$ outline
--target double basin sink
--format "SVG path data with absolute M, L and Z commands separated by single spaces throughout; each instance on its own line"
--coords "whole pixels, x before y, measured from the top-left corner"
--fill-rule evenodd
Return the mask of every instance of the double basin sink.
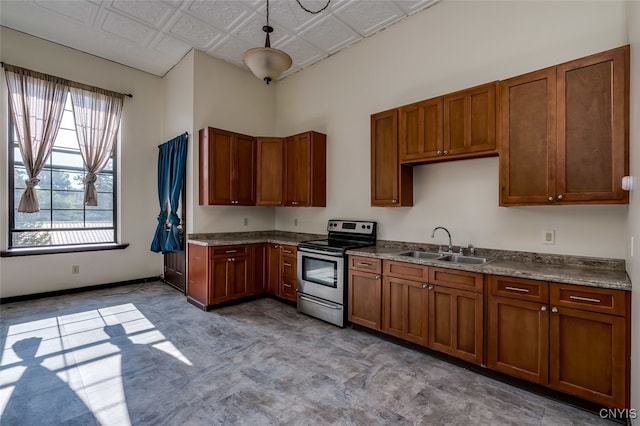
M 478 265 L 482 265 L 490 262 L 494 259 L 451 253 L 437 253 L 422 251 L 410 251 L 397 254 L 403 256 L 421 259 L 425 259 L 441 261 L 452 263 Z

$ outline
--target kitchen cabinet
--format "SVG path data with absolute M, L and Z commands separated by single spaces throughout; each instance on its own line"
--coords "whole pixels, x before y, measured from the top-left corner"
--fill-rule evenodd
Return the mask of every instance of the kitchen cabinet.
M 228 246 L 210 247 L 188 244 L 188 280 L 187 297 L 190 302 L 203 309 L 207 309 L 214 305 L 250 295 L 248 281 L 252 276 L 252 267 L 248 246 Z
M 416 281 L 400 278 L 385 273 L 397 265 L 406 266 L 403 262 L 383 261 L 384 272 L 382 291 L 382 331 L 386 333 L 405 340 L 425 346 L 427 345 L 428 329 L 427 325 L 428 317 L 428 284 L 424 281 Z M 427 270 L 427 266 L 411 265 L 417 268 Z
M 621 408 L 629 407 L 630 332 L 629 327 L 630 293 L 618 290 L 603 289 L 551 283 L 550 292 L 550 368 L 549 387 L 610 407 Z
M 382 263 L 380 260 L 363 257 L 353 256 L 349 256 L 348 299 L 348 320 L 353 323 L 358 324 L 376 330 L 381 330 L 382 278 Z
M 326 207 L 326 135 L 311 131 L 292 136 L 284 139 L 284 206 L 305 207 Z
M 628 192 L 621 189 L 621 178 L 628 174 L 629 68 L 629 47 L 625 46 L 500 82 L 500 205 L 628 203 Z
M 255 193 L 255 138 L 249 136 L 209 127 L 199 131 L 199 205 L 255 205 L 256 200 Z
M 297 301 L 297 249 L 295 246 L 287 245 L 280 245 L 281 253 L 281 260 L 280 264 L 281 270 L 281 278 L 279 296 L 285 299 L 295 302 Z
M 252 263 L 251 273 L 251 277 L 249 281 L 248 290 L 249 295 L 257 295 L 267 293 L 267 285 L 266 272 L 267 268 L 266 264 L 267 260 L 267 249 L 266 244 L 250 244 L 250 255 Z
M 256 144 L 257 157 L 256 178 L 257 194 L 256 205 L 263 206 L 279 206 L 283 205 L 284 173 L 284 142 L 283 138 L 270 138 L 258 137 Z
M 547 282 L 524 279 L 496 276 L 488 276 L 487 349 L 487 367 L 532 382 L 544 385 L 548 384 L 549 356 L 549 287 Z
M 401 165 L 399 160 L 398 133 L 398 111 L 395 109 L 371 115 L 371 206 L 377 206 L 396 207 L 413 205 L 413 170 L 411 166 Z
M 496 146 L 496 81 L 431 99 L 400 107 L 399 112 L 399 132 L 400 162 L 405 163 L 417 164 L 430 162 L 482 157 L 483 156 L 497 155 Z
M 430 267 L 429 272 L 430 279 L 428 289 L 428 346 L 433 349 L 479 365 L 484 363 L 484 323 L 483 308 L 484 304 L 483 287 L 483 274 L 452 270 L 444 268 Z
M 274 295 L 278 295 L 280 284 L 281 275 L 280 258 L 280 244 L 268 243 L 266 249 L 266 263 L 265 279 L 267 292 Z

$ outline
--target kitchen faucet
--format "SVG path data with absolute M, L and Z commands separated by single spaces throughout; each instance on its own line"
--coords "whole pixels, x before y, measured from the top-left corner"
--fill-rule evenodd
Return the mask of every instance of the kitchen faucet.
M 433 229 L 431 236 L 431 238 L 434 238 L 435 234 L 435 233 L 438 229 L 442 229 L 443 230 L 447 233 L 449 240 L 448 248 L 448 252 L 451 253 L 453 252 L 453 248 L 451 234 L 445 227 L 439 226 Z

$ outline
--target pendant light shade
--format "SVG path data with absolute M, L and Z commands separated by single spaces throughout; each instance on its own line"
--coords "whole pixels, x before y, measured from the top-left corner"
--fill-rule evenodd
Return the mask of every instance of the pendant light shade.
M 248 68 L 252 71 L 255 76 L 269 84 L 269 82 L 278 79 L 285 71 L 291 67 L 292 63 L 291 57 L 286 53 L 280 50 L 269 47 L 256 47 L 246 51 L 243 56 L 243 61 Z

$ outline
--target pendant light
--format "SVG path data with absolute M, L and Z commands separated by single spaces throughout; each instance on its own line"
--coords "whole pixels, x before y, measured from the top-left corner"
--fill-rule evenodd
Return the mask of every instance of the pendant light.
M 243 55 L 243 62 L 253 73 L 257 77 L 263 80 L 268 84 L 272 81 L 278 78 L 287 70 L 291 67 L 292 63 L 291 57 L 283 51 L 277 49 L 271 48 L 270 41 L 270 34 L 274 30 L 269 24 L 269 0 L 267 0 L 267 11 L 266 15 L 267 19 L 266 25 L 261 28 L 266 34 L 265 47 L 258 47 L 247 50 Z

